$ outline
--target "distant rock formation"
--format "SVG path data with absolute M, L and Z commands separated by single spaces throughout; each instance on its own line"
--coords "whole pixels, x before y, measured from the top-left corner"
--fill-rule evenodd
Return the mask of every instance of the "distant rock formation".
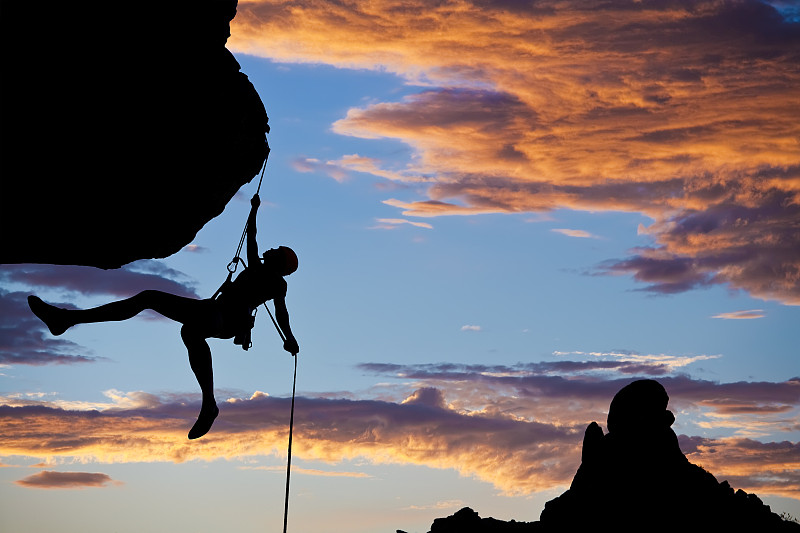
M 671 427 L 675 416 L 667 409 L 668 395 L 662 385 L 655 380 L 638 380 L 621 389 L 612 401 L 607 421 L 608 435 L 593 421 L 585 432 L 581 464 L 568 491 L 546 504 L 538 522 L 507 522 L 481 517 L 468 507 L 449 517 L 434 520 L 430 533 L 576 532 L 609 529 L 616 532 L 668 531 L 800 532 L 800 524 L 783 520 L 755 495 L 733 490 L 726 481 L 719 483 L 712 474 L 689 462 L 679 448 L 677 437 Z
M 112 269 L 137 259 L 167 257 L 191 242 L 198 230 L 221 211 L 239 188 L 257 175 L 267 154 L 267 113 L 253 86 L 225 45 L 237 7 L 237 0 L 196 0 L 192 2 L 123 2 L 85 3 L 50 0 L 31 2 L 3 0 L 0 21 L 2 44 L 2 156 L 0 160 L 0 263 L 80 264 Z
M 507 521 L 498 520 L 490 517 L 486 518 L 481 518 L 478 513 L 467 506 L 449 517 L 435 519 L 431 527 L 430 533 L 522 533 L 542 531 L 538 522 L 527 523 L 525 522 Z M 406 533 L 398 529 L 396 533 Z
M 769 531 L 800 530 L 800 525 L 784 521 L 756 496 L 740 490 L 736 492 L 725 482 L 719 484 L 713 475 L 688 461 L 679 448 L 677 437 L 671 427 L 675 416 L 667 409 L 668 395 L 662 385 L 655 380 L 638 380 L 621 389 L 611 402 L 607 421 L 608 433 L 604 435 L 599 425 L 594 422 L 587 427 L 583 443 L 582 462 L 568 491 L 547 503 L 539 520 L 548 529 L 579 530 L 589 526 L 596 527 L 598 517 L 603 517 L 618 531 L 641 531 L 643 523 L 662 531 L 690 530 L 705 531 Z

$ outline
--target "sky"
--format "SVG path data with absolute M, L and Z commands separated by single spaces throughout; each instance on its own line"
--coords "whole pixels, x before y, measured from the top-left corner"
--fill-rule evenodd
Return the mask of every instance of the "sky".
M 288 278 L 288 309 L 299 345 L 289 530 L 336 533 L 427 532 L 433 520 L 467 507 L 502 520 L 537 521 L 545 502 L 565 491 L 579 465 L 583 430 L 594 420 L 604 428 L 609 403 L 617 390 L 634 379 L 655 378 L 667 388 L 681 447 L 687 457 L 733 487 L 758 494 L 774 511 L 800 517 L 800 75 L 800 9 L 793 1 L 513 1 L 503 0 L 241 1 L 228 44 L 270 113 L 270 155 L 262 187 L 258 237 L 262 249 L 283 244 L 296 249 L 301 267 Z M 29 293 L 61 306 L 89 307 L 152 288 L 203 299 L 223 282 L 246 218 L 257 181 L 244 186 L 219 217 L 209 222 L 185 249 L 166 259 L 138 261 L 113 272 L 74 266 L 0 264 L 0 529 L 17 532 L 260 531 L 282 528 L 287 436 L 293 364 L 262 308 L 248 352 L 227 341 L 211 341 L 220 415 L 210 433 L 196 442 L 185 439 L 201 403 L 176 324 L 147 312 L 127 322 L 82 325 L 54 338 L 26 307 Z

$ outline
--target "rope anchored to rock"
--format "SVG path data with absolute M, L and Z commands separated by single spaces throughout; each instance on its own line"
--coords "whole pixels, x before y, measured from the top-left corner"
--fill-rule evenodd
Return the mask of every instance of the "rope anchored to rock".
M 287 533 L 291 467 L 294 414 L 295 406 L 297 367 L 297 353 L 292 353 L 294 360 L 294 367 L 290 416 L 288 443 L 284 509 L 283 529 L 283 533 Z M 240 256 L 244 244 L 246 240 L 249 224 L 246 222 L 238 244 L 236 252 L 233 258 L 227 266 L 228 276 L 225 283 L 220 288 L 215 296 L 220 293 L 225 284 L 230 283 L 233 275 L 235 273 L 240 262 L 247 268 L 247 266 Z M 286 337 L 274 317 L 265 301 L 264 306 L 282 342 L 286 343 Z M 270 150 L 268 146 L 257 188 L 254 198 L 258 196 L 263 180 Z

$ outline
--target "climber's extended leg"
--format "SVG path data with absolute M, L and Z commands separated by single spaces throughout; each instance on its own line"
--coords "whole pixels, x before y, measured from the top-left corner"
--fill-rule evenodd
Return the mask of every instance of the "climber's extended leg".
M 73 326 L 77 324 L 126 320 L 136 315 L 146 309 L 150 309 L 168 318 L 182 323 L 186 323 L 198 319 L 200 311 L 200 300 L 179 296 L 156 290 L 146 290 L 132 297 L 93 308 L 84 310 L 71 310 L 59 308 L 46 303 L 36 296 L 29 296 L 28 301 L 33 313 L 43 321 L 53 335 L 60 335 Z
M 190 364 L 202 391 L 202 406 L 196 422 L 188 434 L 188 439 L 195 439 L 207 434 L 219 412 L 214 396 L 213 383 L 213 373 L 211 352 L 203 333 L 199 332 L 196 328 L 190 325 L 184 325 L 181 330 L 181 336 L 188 352 Z

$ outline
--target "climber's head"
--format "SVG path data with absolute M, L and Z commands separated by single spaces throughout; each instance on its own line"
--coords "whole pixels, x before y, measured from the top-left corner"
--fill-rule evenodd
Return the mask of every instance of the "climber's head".
M 282 246 L 265 251 L 263 255 L 264 263 L 273 266 L 278 273 L 282 276 L 286 276 L 296 271 L 298 267 L 298 259 L 296 254 L 290 247 Z

